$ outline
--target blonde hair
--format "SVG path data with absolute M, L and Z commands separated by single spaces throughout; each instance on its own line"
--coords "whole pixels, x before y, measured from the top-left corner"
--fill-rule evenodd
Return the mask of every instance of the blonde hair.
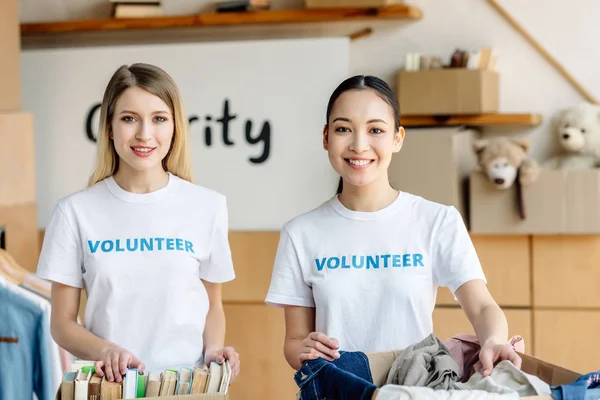
M 97 146 L 96 166 L 88 182 L 89 187 L 112 175 L 119 169 L 119 158 L 111 138 L 111 123 L 115 110 L 117 100 L 126 89 L 134 87 L 142 88 L 160 98 L 171 110 L 174 120 L 174 132 L 170 150 L 162 161 L 163 169 L 187 181 L 193 182 L 191 161 L 188 146 L 188 123 L 185 113 L 180 93 L 174 80 L 163 70 L 153 65 L 141 63 L 137 63 L 130 66 L 122 65 L 112 76 L 106 88 L 102 101 Z

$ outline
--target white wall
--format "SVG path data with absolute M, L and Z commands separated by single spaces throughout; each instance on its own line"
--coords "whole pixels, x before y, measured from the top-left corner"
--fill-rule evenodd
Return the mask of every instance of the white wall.
M 529 136 L 533 143 L 533 155 L 540 160 L 550 155 L 557 148 L 549 126 L 550 117 L 561 108 L 579 103 L 584 98 L 485 0 L 406 0 L 424 10 L 424 17 L 421 21 L 377 24 L 380 28 L 371 36 L 352 42 L 350 72 L 379 75 L 395 86 L 395 72 L 403 65 L 404 55 L 408 50 L 448 57 L 456 47 L 471 49 L 494 46 L 499 52 L 498 69 L 501 75 L 501 110 L 505 112 L 541 112 L 546 123 L 534 129 L 519 129 L 516 133 Z M 499 0 L 518 20 L 596 96 L 600 98 L 600 75 L 598 71 L 600 52 L 596 39 L 600 31 L 597 21 L 600 10 L 600 3 L 596 0 L 572 0 L 567 7 L 565 0 Z M 108 0 L 21 0 L 22 21 L 31 21 L 105 17 L 108 13 Z M 198 12 L 211 4 L 212 0 L 163 0 L 166 14 L 182 14 Z M 302 7 L 302 0 L 273 0 L 275 8 Z M 488 129 L 495 134 L 511 133 L 509 129 Z
M 518 134 L 529 135 L 534 144 L 533 153 L 536 158 L 543 159 L 556 148 L 549 130 L 548 121 L 557 110 L 581 102 L 583 98 L 524 38 L 520 36 L 486 0 L 405 0 L 423 9 L 424 19 L 416 22 L 377 24 L 382 28 L 373 35 L 352 43 L 351 73 L 377 74 L 395 85 L 395 72 L 402 66 L 405 52 L 416 51 L 448 57 L 456 47 L 471 49 L 492 46 L 499 51 L 498 69 L 501 74 L 501 110 L 507 112 L 541 112 L 546 122 L 536 129 L 519 130 Z M 600 49 L 596 40 L 600 31 L 597 21 L 600 14 L 600 3 L 596 0 L 572 0 L 567 7 L 565 0 L 499 0 L 516 18 L 596 96 L 600 98 Z M 23 21 L 57 20 L 100 17 L 108 16 L 108 0 L 21 0 L 21 16 Z M 163 2 L 166 14 L 183 14 L 199 12 L 211 4 L 212 0 L 168 0 Z M 273 0 L 275 8 L 302 7 L 302 0 Z M 494 134 L 503 134 L 511 131 L 494 129 Z

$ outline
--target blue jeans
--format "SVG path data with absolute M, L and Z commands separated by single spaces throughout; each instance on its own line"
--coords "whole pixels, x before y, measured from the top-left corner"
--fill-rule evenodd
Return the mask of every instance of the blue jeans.
M 571 384 L 552 387 L 552 398 L 556 400 L 579 400 L 598 399 L 600 394 L 595 388 L 600 388 L 600 371 L 597 372 L 583 375 Z
M 361 352 L 348 352 L 340 351 L 340 357 L 332 362 L 319 358 L 315 360 L 305 361 L 293 377 L 300 390 L 300 400 L 371 400 L 374 392 L 378 388 L 373 382 L 367 356 Z

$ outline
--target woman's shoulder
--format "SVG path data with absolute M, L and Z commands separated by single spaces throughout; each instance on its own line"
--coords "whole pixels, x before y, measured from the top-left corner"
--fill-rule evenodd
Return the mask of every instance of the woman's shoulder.
M 91 207 L 96 207 L 96 200 L 103 198 L 108 192 L 106 185 L 105 180 L 102 180 L 93 185 L 82 188 L 60 198 L 56 202 L 57 206 L 63 209 L 70 209 L 81 206 L 88 205 Z
M 331 205 L 332 199 L 328 199 L 317 206 L 307 211 L 301 213 L 287 221 L 283 226 L 283 229 L 291 233 L 293 232 L 304 231 L 308 228 L 320 225 L 327 225 L 331 223 L 330 218 L 336 214 L 332 212 L 332 207 Z
M 216 190 L 180 178 L 176 176 L 173 177 L 177 180 L 178 188 L 178 193 L 182 199 L 196 206 L 199 204 L 207 205 L 212 204 L 216 206 L 222 205 L 226 203 L 226 195 Z
M 412 205 L 411 209 L 414 215 L 418 216 L 418 220 L 422 223 L 429 223 L 432 227 L 441 225 L 443 221 L 454 220 L 462 220 L 461 212 L 453 205 L 444 204 L 439 202 L 430 200 L 418 195 L 416 195 L 404 192 L 404 194 Z
M 407 202 L 417 209 L 420 213 L 424 213 L 434 215 L 444 214 L 451 211 L 456 207 L 448 205 L 422 197 L 422 196 L 406 192 L 402 192 L 402 194 L 405 198 Z

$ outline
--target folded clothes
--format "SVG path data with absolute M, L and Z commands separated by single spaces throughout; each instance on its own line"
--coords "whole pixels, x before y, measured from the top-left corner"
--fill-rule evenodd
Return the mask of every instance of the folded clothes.
M 299 400 L 320 400 L 325 399 L 348 400 L 371 400 L 377 387 L 373 384 L 367 356 L 361 352 L 348 352 L 340 351 L 340 357 L 332 362 L 320 358 L 304 362 L 299 370 L 295 373 L 294 378 L 300 390 Z
M 447 390 L 456 389 L 460 389 L 457 385 L 459 374 L 459 367 L 450 354 L 448 350 L 437 336 L 432 333 L 420 342 L 412 345 L 401 351 L 398 357 L 394 362 L 388 374 L 386 383 L 407 386 L 428 387 L 434 389 L 443 389 Z
M 600 400 L 600 371 L 580 376 L 575 382 L 570 384 L 557 386 L 552 386 L 552 398 L 556 400 Z
M 516 393 L 520 396 L 549 396 L 551 393 L 550 386 L 539 378 L 533 375 L 523 372 L 508 360 L 504 360 L 497 364 L 491 375 L 485 377 L 480 373 L 476 373 L 464 384 L 458 384 L 466 389 L 477 390 L 483 390 L 489 392 L 501 394 Z
M 374 400 L 420 400 L 424 399 L 433 400 L 519 400 L 519 395 L 515 392 L 502 394 L 494 393 L 478 390 L 436 390 L 424 387 L 414 387 L 394 385 L 386 385 L 380 389 Z
M 465 382 L 471 377 L 474 372 L 474 366 L 479 360 L 480 344 L 477 335 L 461 333 L 463 334 L 458 334 L 444 341 L 443 343 L 449 351 L 452 357 L 457 363 L 459 367 L 459 382 Z M 515 351 L 523 353 L 525 352 L 525 346 L 523 338 L 517 335 L 510 338 L 507 344 L 511 346 Z

